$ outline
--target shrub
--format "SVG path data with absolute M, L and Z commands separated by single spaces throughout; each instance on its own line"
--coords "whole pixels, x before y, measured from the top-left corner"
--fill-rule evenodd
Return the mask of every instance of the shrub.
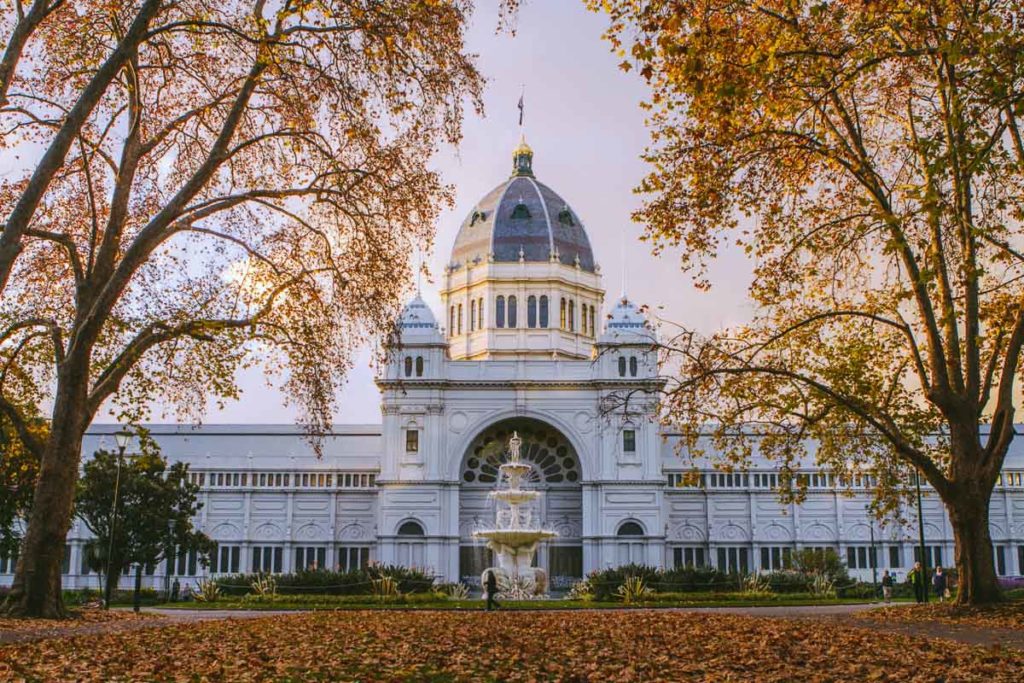
M 744 581 L 743 594 L 752 595 L 758 596 L 763 595 L 768 595 L 772 593 L 771 585 L 766 576 L 756 573 L 749 574 Z
M 768 573 L 763 575 L 773 592 L 785 594 L 796 593 L 805 593 L 809 592 L 809 587 L 812 580 L 812 576 L 796 570 L 781 570 Z
M 653 587 L 660 592 L 713 591 L 732 590 L 740 588 L 741 576 L 727 573 L 711 567 L 701 567 L 685 566 L 664 570 L 661 574 L 659 579 Z
M 262 596 L 277 594 L 277 582 L 274 576 L 269 574 L 260 574 L 254 578 L 250 585 L 252 594 Z
M 372 595 L 377 599 L 381 601 L 393 600 L 401 595 L 398 583 L 392 576 L 383 575 L 378 578 L 372 580 Z
M 626 604 L 634 604 L 643 601 L 652 591 L 645 583 L 643 577 L 633 576 L 628 576 L 618 588 L 616 592 L 618 597 Z
M 435 578 L 422 570 L 396 566 L 372 565 L 368 568 L 342 572 L 337 571 L 313 570 L 274 575 L 278 593 L 286 595 L 318 594 L 325 595 L 371 595 L 372 581 L 386 575 L 397 581 L 401 593 L 428 593 L 432 591 Z M 261 574 L 240 574 L 215 577 L 222 595 L 243 596 L 250 592 L 252 584 Z
M 198 582 L 196 590 L 193 594 L 194 598 L 197 602 L 214 602 L 218 600 L 220 596 L 220 589 L 216 582 L 209 579 L 203 579 Z
M 871 600 L 877 598 L 881 592 L 881 588 L 870 583 L 858 581 L 845 586 L 837 587 L 835 590 L 837 597 L 841 598 L 860 599 Z
M 835 588 L 835 580 L 823 574 L 816 574 L 810 584 L 810 593 L 817 597 L 835 597 L 836 593 Z
M 568 600 L 573 600 L 587 602 L 593 601 L 595 597 L 593 589 L 589 579 L 581 579 L 573 584 L 565 597 Z
M 823 550 L 811 548 L 807 548 L 793 552 L 792 561 L 795 569 L 805 574 L 814 575 L 822 575 L 835 582 L 842 584 L 849 583 L 850 579 L 845 564 L 834 549 L 828 548 Z

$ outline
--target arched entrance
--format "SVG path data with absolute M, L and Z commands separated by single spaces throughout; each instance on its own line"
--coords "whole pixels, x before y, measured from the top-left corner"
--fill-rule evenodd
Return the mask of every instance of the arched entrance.
M 508 441 L 514 431 L 522 438 L 521 459 L 534 467 L 525 480 L 527 487 L 544 492 L 539 511 L 543 526 L 557 531 L 559 536 L 539 549 L 535 563 L 547 569 L 553 589 L 565 588 L 582 576 L 582 474 L 579 457 L 568 439 L 557 429 L 539 420 L 517 417 L 496 422 L 484 430 L 472 441 L 462 460 L 459 517 L 460 541 L 460 579 L 475 586 L 484 568 L 491 565 L 490 551 L 472 537 L 473 531 L 493 521 L 494 507 L 488 495 L 498 484 L 498 466 L 507 460 Z

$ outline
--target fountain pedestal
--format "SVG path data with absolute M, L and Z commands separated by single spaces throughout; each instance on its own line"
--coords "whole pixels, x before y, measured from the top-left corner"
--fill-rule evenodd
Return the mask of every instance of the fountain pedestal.
M 486 573 L 491 571 L 496 574 L 501 595 L 507 599 L 525 599 L 543 596 L 547 591 L 547 576 L 543 569 L 531 566 L 537 548 L 541 542 L 557 536 L 556 532 L 540 528 L 533 518 L 531 506 L 541 496 L 539 492 L 522 489 L 522 481 L 532 468 L 530 464 L 522 462 L 520 458 L 521 440 L 515 432 L 509 442 L 509 461 L 499 466 L 499 478 L 496 490 L 490 494 L 497 505 L 494 528 L 478 530 L 472 536 L 487 541 L 487 546 L 494 553 L 497 566 L 485 569 L 482 579 L 486 586 Z M 508 487 L 502 488 L 503 482 Z

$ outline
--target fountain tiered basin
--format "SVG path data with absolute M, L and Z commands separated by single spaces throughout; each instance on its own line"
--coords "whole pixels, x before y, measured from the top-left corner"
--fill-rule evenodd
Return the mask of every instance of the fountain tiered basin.
M 509 443 L 509 462 L 499 465 L 498 488 L 490 494 L 496 505 L 495 524 L 493 528 L 479 530 L 473 533 L 475 538 L 487 541 L 487 546 L 494 552 L 497 566 L 486 569 L 482 578 L 485 586 L 487 571 L 496 574 L 502 596 L 508 599 L 525 599 L 543 596 L 547 591 L 547 576 L 543 569 L 531 566 L 537 548 L 540 543 L 557 536 L 556 532 L 541 528 L 534 519 L 531 505 L 540 498 L 540 492 L 521 489 L 522 482 L 532 469 L 532 465 L 520 461 L 521 440 L 515 432 Z

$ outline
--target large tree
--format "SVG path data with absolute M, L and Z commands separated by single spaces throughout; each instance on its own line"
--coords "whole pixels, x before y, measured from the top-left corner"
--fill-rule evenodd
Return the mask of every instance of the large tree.
M 707 285 L 707 261 L 727 246 L 746 250 L 755 268 L 749 293 L 757 308 L 749 323 L 705 336 L 687 330 L 669 343 L 680 370 L 668 389 L 667 409 L 697 451 L 710 442 L 736 464 L 745 462 L 751 444 L 742 432 L 755 428 L 761 453 L 794 466 L 814 443 L 818 461 L 848 475 L 848 458 L 876 470 L 880 496 L 898 492 L 915 470 L 930 484 L 948 509 L 955 537 L 961 604 L 999 599 L 989 525 L 989 500 L 1011 441 L 1024 333 L 1024 253 L 1021 248 L 1024 88 L 1024 34 L 1021 30 L 1022 3 L 1013 0 L 852 2 L 833 0 L 590 0 L 611 15 L 610 37 L 630 68 L 637 67 L 650 86 L 651 145 L 645 157 L 654 168 L 638 190 L 648 197 L 636 216 L 659 249 L 678 249 L 700 285 Z
M 50 2 L 37 22 L 26 24 L 21 3 L 4 18 L 11 72 L 0 70 L 7 101 L 0 112 L 3 147 L 31 161 L 22 179 L 8 177 L 0 188 L 0 368 L 0 410 L 40 462 L 40 474 L 7 610 L 12 613 L 61 616 L 60 561 L 71 514 L 83 433 L 101 407 L 116 399 L 122 418 L 137 423 L 154 399 L 198 414 L 210 397 L 235 397 L 235 370 L 262 361 L 298 403 L 311 434 L 328 426 L 338 387 L 358 345 L 388 330 L 410 273 L 412 253 L 431 244 L 434 219 L 452 195 L 428 165 L 437 146 L 458 142 L 465 105 L 479 107 L 481 79 L 463 46 L 468 0 L 361 0 L 332 3 L 303 0 L 152 0 L 83 2 Z M 35 438 L 19 405 L 50 406 L 47 437 Z M 41 390 L 41 400 L 27 401 L 18 393 L 18 377 Z

